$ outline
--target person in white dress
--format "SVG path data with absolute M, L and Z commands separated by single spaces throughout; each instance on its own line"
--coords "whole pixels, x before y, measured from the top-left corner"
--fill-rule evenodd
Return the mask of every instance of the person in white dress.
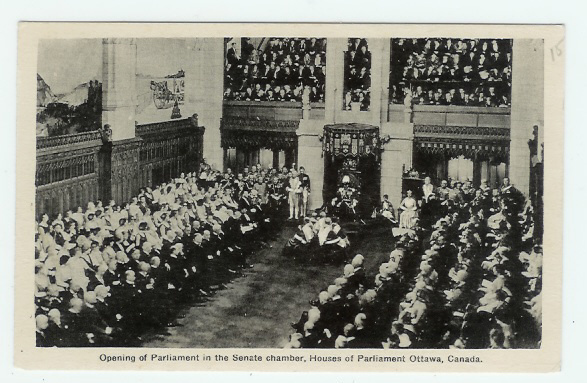
M 414 225 L 414 221 L 417 216 L 417 207 L 418 209 L 417 201 L 413 198 L 411 190 L 408 190 L 406 198 L 403 199 L 399 207 L 400 210 L 402 211 L 400 215 L 400 228 L 412 229 Z

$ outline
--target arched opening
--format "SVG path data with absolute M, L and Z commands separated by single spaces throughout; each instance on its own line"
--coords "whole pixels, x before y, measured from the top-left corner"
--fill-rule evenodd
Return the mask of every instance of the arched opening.
M 474 165 L 473 161 L 461 155 L 460 157 L 453 158 L 448 161 L 448 177 L 453 180 L 458 180 L 463 182 L 469 179 L 472 180 L 473 178 Z

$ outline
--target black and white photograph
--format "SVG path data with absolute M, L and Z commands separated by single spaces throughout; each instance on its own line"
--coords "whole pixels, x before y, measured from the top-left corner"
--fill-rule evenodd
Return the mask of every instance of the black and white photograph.
M 36 73 L 27 70 L 27 77 L 36 78 L 36 123 L 34 169 L 34 198 L 29 216 L 34 221 L 25 258 L 34 259 L 34 287 L 29 296 L 21 296 L 35 323 L 28 330 L 38 353 L 46 349 L 148 349 L 166 359 L 166 349 L 278 349 L 276 362 L 323 361 L 318 351 L 371 350 L 370 358 L 402 358 L 402 352 L 446 350 L 441 363 L 483 363 L 472 350 L 544 350 L 543 305 L 543 260 L 545 256 L 545 170 L 549 151 L 559 152 L 562 144 L 545 139 L 554 128 L 548 125 L 545 64 L 555 52 L 542 31 L 531 38 L 490 28 L 481 33 L 463 27 L 455 32 L 427 27 L 425 36 L 415 28 L 360 35 L 361 27 L 335 31 L 270 27 L 263 36 L 234 25 L 222 36 L 178 36 L 105 33 L 98 37 L 46 35 L 35 41 Z M 257 357 L 242 350 L 245 363 Z M 104 358 L 126 358 L 105 351 Z

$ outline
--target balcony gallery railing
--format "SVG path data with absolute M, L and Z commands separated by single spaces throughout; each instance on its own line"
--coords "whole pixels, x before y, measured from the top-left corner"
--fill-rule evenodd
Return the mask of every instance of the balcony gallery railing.
M 273 102 L 237 101 L 224 101 L 223 106 L 223 118 L 229 117 L 230 118 L 272 120 L 298 120 L 302 119 L 302 102 Z M 310 103 L 310 119 L 324 119 L 325 103 Z
M 187 118 L 160 122 L 150 123 L 137 125 L 135 129 L 136 136 L 139 137 L 156 134 L 158 135 L 163 134 L 177 132 L 181 132 L 185 129 L 189 129 L 198 127 L 198 118 L 197 114 Z
M 409 122 L 418 125 L 450 126 L 471 127 L 504 128 L 510 129 L 510 119 L 511 109 L 503 107 L 480 107 L 458 106 L 424 105 L 414 105 L 411 109 L 407 108 L 403 105 L 389 104 L 389 121 L 398 123 Z

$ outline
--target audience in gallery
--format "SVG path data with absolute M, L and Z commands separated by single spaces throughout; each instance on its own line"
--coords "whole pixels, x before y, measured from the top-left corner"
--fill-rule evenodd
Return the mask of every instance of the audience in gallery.
M 351 110 L 353 102 L 358 104 L 361 111 L 369 110 L 370 104 L 371 78 L 371 53 L 369 50 L 367 40 L 358 38 L 348 38 L 348 48 L 345 53 L 344 68 L 344 110 Z
M 242 38 L 240 54 L 237 49 L 237 45 L 234 41 L 228 42 L 225 67 L 225 83 L 224 100 L 257 101 L 282 101 L 301 102 L 304 91 L 308 92 L 310 102 L 324 102 L 326 57 L 326 38 L 280 38 L 270 37 L 263 49 L 257 49 L 251 42 L 249 38 Z
M 511 101 L 512 39 L 490 39 L 412 38 L 392 39 L 390 83 L 390 101 L 395 104 L 450 105 L 491 107 L 508 107 Z
M 139 344 L 145 331 L 161 328 L 173 321 L 180 305 L 194 299 L 204 299 L 237 274 L 240 268 L 247 267 L 247 254 L 265 245 L 287 213 L 287 193 L 285 189 L 291 172 L 253 166 L 236 175 L 229 169 L 224 174 L 203 164 L 199 172 L 188 173 L 152 189 L 145 188 L 129 202 L 119 207 L 112 201 L 105 206 L 99 201 L 89 203 L 85 211 L 81 208 L 50 219 L 45 213 L 36 225 L 35 246 L 35 293 L 37 346 L 44 347 L 130 346 Z
M 421 201 L 420 215 L 413 229 L 402 229 L 388 260 L 382 263 L 375 278 L 367 276 L 364 267 L 365 256 L 359 254 L 343 267 L 343 274 L 327 287 L 292 326 L 296 330 L 290 337 L 287 348 L 462 348 L 472 349 L 493 348 L 540 348 L 541 338 L 542 246 L 532 238 L 534 225 L 531 203 L 506 178 L 501 189 L 490 190 L 485 183 L 478 190 L 455 182 L 451 188 L 446 181 Z

